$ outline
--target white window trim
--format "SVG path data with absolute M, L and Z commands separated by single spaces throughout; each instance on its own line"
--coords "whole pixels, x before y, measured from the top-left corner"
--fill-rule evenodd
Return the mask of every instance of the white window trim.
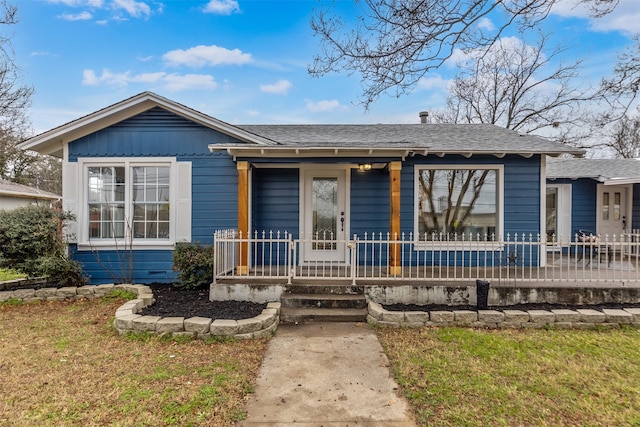
M 564 247 L 568 246 L 572 239 L 573 233 L 571 225 L 572 209 L 572 184 L 563 184 L 546 184 L 545 190 L 551 188 L 557 188 L 556 213 L 556 224 L 557 228 L 556 233 L 556 241 L 563 243 Z M 543 225 L 546 225 L 546 190 L 545 193 L 545 216 Z M 546 235 L 546 230 L 542 230 L 544 234 L 540 235 Z
M 422 170 L 486 170 L 493 170 L 497 171 L 496 187 L 498 205 L 496 210 L 497 220 L 495 237 L 498 241 L 502 240 L 504 228 L 504 165 L 500 164 L 471 164 L 467 165 L 455 164 L 446 164 L 442 165 L 414 165 L 414 197 L 413 210 L 414 222 L 413 226 L 414 236 L 414 250 L 451 250 L 452 243 L 446 241 L 442 242 L 424 241 L 419 240 L 420 236 L 418 232 L 419 225 L 418 204 L 420 194 L 419 189 L 419 175 Z M 456 251 L 461 248 L 465 250 L 481 250 L 486 247 L 486 243 L 482 241 L 478 242 L 455 242 Z M 499 247 L 494 247 L 495 250 L 503 250 Z
M 178 183 L 177 182 L 177 161 L 175 157 L 120 157 L 116 158 L 77 158 L 80 187 L 77 216 L 78 226 L 77 230 L 78 240 L 78 250 L 84 251 L 89 250 L 118 250 L 125 251 L 131 249 L 137 250 L 142 249 L 170 249 L 174 247 L 176 242 L 176 220 Z M 170 167 L 170 224 L 169 239 L 134 239 L 131 235 L 131 184 L 130 175 L 132 167 Z M 88 167 L 108 167 L 110 166 L 121 166 L 125 168 L 125 219 L 129 224 L 125 229 L 125 239 L 88 239 Z

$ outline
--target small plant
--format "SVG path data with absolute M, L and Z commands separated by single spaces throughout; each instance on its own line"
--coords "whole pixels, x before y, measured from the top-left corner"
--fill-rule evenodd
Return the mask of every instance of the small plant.
M 0 268 L 0 282 L 23 278 L 26 277 L 25 275 L 12 269 L 4 269 Z
M 10 299 L 0 302 L 0 305 L 13 306 L 18 306 L 26 304 L 22 299 L 16 298 L 8 298 Z
M 213 269 L 213 246 L 209 245 L 201 245 L 198 243 L 189 243 L 183 242 L 177 244 L 173 256 L 173 270 L 178 272 L 179 282 L 174 284 L 174 286 L 187 289 L 194 289 L 208 284 L 212 281 Z
M 122 299 L 125 300 L 132 300 L 137 298 L 137 293 L 123 289 L 113 289 L 107 293 L 102 297 L 104 301 L 108 301 L 109 302 Z

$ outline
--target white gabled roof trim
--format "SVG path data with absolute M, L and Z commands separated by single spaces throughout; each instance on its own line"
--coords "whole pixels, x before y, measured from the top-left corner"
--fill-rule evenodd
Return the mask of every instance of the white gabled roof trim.
M 92 133 L 151 109 L 155 107 L 159 107 L 204 126 L 232 136 L 244 142 L 260 145 L 275 145 L 275 142 L 242 129 L 167 99 L 151 92 L 144 92 L 130 98 L 97 111 L 88 115 L 55 128 L 26 140 L 19 145 L 21 149 L 37 151 L 44 154 L 51 154 L 61 151 L 64 144 Z

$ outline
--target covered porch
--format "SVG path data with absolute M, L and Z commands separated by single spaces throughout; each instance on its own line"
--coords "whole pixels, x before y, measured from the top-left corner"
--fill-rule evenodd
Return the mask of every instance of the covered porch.
M 373 233 L 353 236 L 349 239 L 338 239 L 329 235 L 304 238 L 285 232 L 255 232 L 249 236 L 237 230 L 220 230 L 214 236 L 215 257 L 213 282 L 230 279 L 245 283 L 275 280 L 288 284 L 310 281 L 337 281 L 354 285 L 362 284 L 425 283 L 469 283 L 481 278 L 495 285 L 514 286 L 582 286 L 586 284 L 614 286 L 640 286 L 640 230 L 620 235 L 585 239 L 579 235 L 547 241 L 545 235 L 518 234 L 503 236 L 456 236 L 451 240 L 435 235 L 414 236 L 410 233 L 390 237 L 389 233 Z M 346 261 L 330 259 L 305 259 L 300 255 L 306 250 L 337 250 L 339 246 L 346 252 Z

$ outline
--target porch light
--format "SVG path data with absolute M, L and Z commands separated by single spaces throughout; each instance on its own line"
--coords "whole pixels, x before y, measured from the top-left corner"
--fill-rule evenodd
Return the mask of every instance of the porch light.
M 359 164 L 358 167 L 359 171 L 367 171 L 371 170 L 372 166 L 370 163 L 367 163 L 363 164 Z

